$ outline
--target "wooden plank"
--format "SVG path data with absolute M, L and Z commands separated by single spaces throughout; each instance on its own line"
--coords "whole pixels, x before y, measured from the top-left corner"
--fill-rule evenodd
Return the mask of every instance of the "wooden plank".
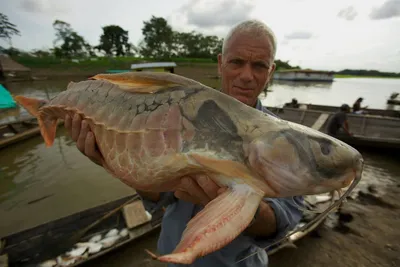
M 304 120 L 307 110 L 308 109 L 305 109 L 302 114 L 301 117 L 300 122 L 298 123 L 302 124 Z
M 40 128 L 38 127 L 33 127 L 33 128 L 25 130 L 21 132 L 16 134 L 13 136 L 4 138 L 0 138 L 0 149 L 8 146 L 13 144 L 24 140 L 37 135 L 40 135 Z M 58 123 L 57 127 L 59 127 L 62 123 L 63 125 L 63 121 L 58 121 Z
M 141 200 L 137 200 L 123 207 L 123 212 L 128 229 L 132 229 L 133 228 L 149 221 L 150 220 L 147 215 L 143 204 Z
M 3 254 L 5 255 L 0 255 L 0 267 L 8 267 L 8 258 L 7 254 Z
M 322 113 L 314 123 L 311 128 L 316 129 L 314 130 L 319 130 L 329 117 L 329 114 L 325 113 Z
M 362 125 L 360 131 L 360 135 L 364 135 L 366 122 L 367 117 L 365 115 L 362 122 Z

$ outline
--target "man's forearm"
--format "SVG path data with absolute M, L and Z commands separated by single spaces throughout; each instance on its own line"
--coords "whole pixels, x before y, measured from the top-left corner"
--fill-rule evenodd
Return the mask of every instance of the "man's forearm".
M 136 190 L 137 193 L 144 198 L 145 198 L 151 201 L 156 202 L 160 199 L 160 193 L 156 192 L 151 192 Z
M 246 232 L 252 235 L 259 236 L 267 237 L 272 235 L 276 233 L 277 227 L 276 221 L 275 214 L 273 210 L 269 204 L 263 201 L 262 200 L 259 207 L 259 211 L 255 221 L 246 230 Z

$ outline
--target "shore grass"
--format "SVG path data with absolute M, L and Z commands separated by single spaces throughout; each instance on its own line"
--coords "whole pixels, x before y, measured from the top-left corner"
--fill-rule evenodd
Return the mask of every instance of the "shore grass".
M 86 75 L 88 74 L 104 72 L 108 70 L 128 70 L 131 68 L 131 64 L 142 62 L 175 62 L 177 65 L 177 70 L 182 69 L 195 67 L 199 71 L 206 69 L 217 70 L 217 64 L 216 59 L 210 58 L 180 58 L 160 59 L 156 60 L 147 58 L 129 57 L 101 57 L 87 58 L 76 60 L 66 59 L 62 59 L 51 56 L 45 57 L 21 56 L 16 56 L 12 58 L 19 63 L 31 69 L 36 74 L 41 76 L 66 75 Z M 335 73 L 334 78 L 400 78 L 400 77 L 377 76 L 336 74 Z
M 334 77 L 337 78 L 386 78 L 391 79 L 389 78 L 395 79 L 399 79 L 400 77 L 395 77 L 379 76 L 371 76 L 355 75 L 338 74 L 335 74 Z

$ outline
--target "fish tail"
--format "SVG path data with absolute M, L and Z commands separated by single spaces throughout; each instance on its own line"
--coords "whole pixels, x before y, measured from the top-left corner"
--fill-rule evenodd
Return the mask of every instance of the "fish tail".
M 48 117 L 44 118 L 44 117 L 40 112 L 40 108 L 48 102 L 45 100 L 32 98 L 19 95 L 14 97 L 15 101 L 28 111 L 32 115 L 37 118 L 40 129 L 41 134 L 44 140 L 47 147 L 52 146 L 55 138 L 57 126 L 57 118 Z

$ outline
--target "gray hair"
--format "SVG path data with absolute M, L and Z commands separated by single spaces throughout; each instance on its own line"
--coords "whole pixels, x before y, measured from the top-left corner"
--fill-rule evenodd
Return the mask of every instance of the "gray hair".
M 229 31 L 227 35 L 224 39 L 222 49 L 222 56 L 226 53 L 227 45 L 230 40 L 234 34 L 241 33 L 251 33 L 257 36 L 263 36 L 263 35 L 268 37 L 272 44 L 272 60 L 274 59 L 276 54 L 277 46 L 276 38 L 272 30 L 264 23 L 258 20 L 252 19 L 254 20 L 247 20 L 240 23 L 236 25 Z

